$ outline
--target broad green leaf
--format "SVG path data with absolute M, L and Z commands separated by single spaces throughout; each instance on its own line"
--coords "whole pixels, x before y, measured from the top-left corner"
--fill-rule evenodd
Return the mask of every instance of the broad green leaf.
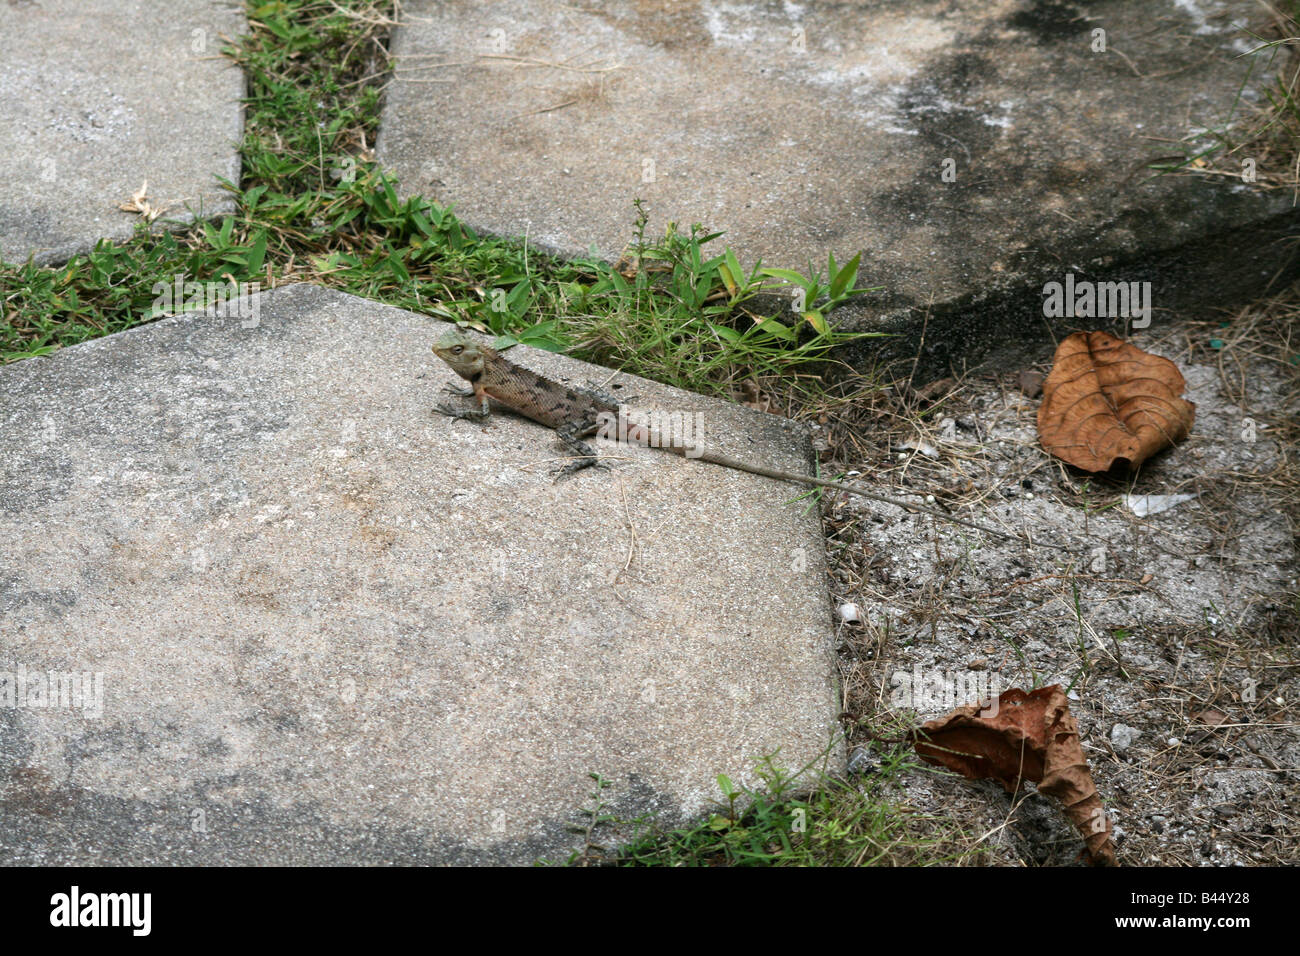
M 547 320 L 531 326 L 519 334 L 521 341 L 530 337 L 552 337 L 557 324 L 556 320 Z
M 775 320 L 769 318 L 765 318 L 757 322 L 755 327 L 757 330 L 789 342 L 797 337 L 794 330 Z
M 345 210 L 334 222 L 334 228 L 336 231 L 340 229 L 361 213 L 361 208 L 354 206 Z
M 411 277 L 400 257 L 395 253 L 388 257 L 387 262 L 390 270 L 398 279 L 403 284 L 410 282 Z
M 783 279 L 790 284 L 805 288 L 810 287 L 811 281 L 801 274 L 795 271 L 783 269 L 771 268 L 765 268 L 761 270 L 761 274 L 776 278 Z
M 830 289 L 831 298 L 837 298 L 847 289 L 851 289 L 853 283 L 856 279 L 862 253 L 858 253 L 837 273 L 833 273 Z
M 520 341 L 524 344 L 551 352 L 556 353 L 563 353 L 565 349 L 564 345 L 550 338 L 544 336 L 538 337 L 529 337 L 526 332 Z
M 736 296 L 738 292 L 738 287 L 737 274 L 732 272 L 731 268 L 727 263 L 719 264 L 718 273 L 728 292 L 732 297 Z
M 728 286 L 729 291 L 733 297 L 743 290 L 747 282 L 745 272 L 733 250 L 728 247 L 725 251 L 725 270 L 732 276 L 732 284 Z
M 261 273 L 263 267 L 267 245 L 267 233 L 262 229 L 257 235 L 249 251 L 246 264 L 249 275 L 255 277 Z
M 268 188 L 266 184 L 263 184 L 252 187 L 243 194 L 243 202 L 248 211 L 254 211 L 258 201 Z
M 630 292 L 630 288 L 625 278 L 617 270 L 611 269 L 608 274 L 609 281 L 616 291 L 625 296 Z

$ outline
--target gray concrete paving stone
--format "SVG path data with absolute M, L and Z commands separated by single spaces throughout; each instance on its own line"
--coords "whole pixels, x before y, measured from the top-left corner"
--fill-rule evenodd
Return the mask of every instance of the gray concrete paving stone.
M 576 5 L 537 0 L 410 0 L 395 38 L 396 80 L 388 91 L 378 157 L 400 177 L 404 191 L 448 201 L 477 229 L 522 237 L 551 252 L 616 257 L 632 237 L 633 198 L 647 201 L 653 236 L 670 220 L 724 231 L 744 263 L 803 269 L 863 252 L 862 280 L 885 288 L 839 316 L 852 326 L 905 332 L 901 347 L 910 357 L 930 311 L 926 347 L 960 363 L 996 335 L 1046 329 L 1039 287 L 1075 271 L 1080 278 L 1152 281 L 1156 320 L 1258 292 L 1283 269 L 1295 270 L 1294 243 L 1274 241 L 1300 232 L 1289 191 L 1265 192 L 1232 177 L 1151 177 L 1144 163 L 1211 143 L 1205 131 L 1250 114 L 1271 76 L 1264 60 L 1240 55 L 1257 45 L 1241 26 L 1263 33 L 1266 10 L 1248 0 L 1130 0 L 1073 5 L 1049 0 L 951 0 L 830 2 L 767 0 L 626 0 Z
M 31 254 L 39 265 L 60 262 L 89 249 L 101 238 L 120 240 L 130 236 L 141 217 L 119 208 L 147 182 L 149 204 L 163 210 L 158 226 L 168 219 L 189 221 L 192 210 L 207 215 L 233 211 L 234 201 L 218 185 L 217 177 L 239 182 L 243 71 L 219 54 L 222 36 L 234 36 L 246 28 L 241 4 L 224 0 L 43 0 L 0 4 L 0 165 L 6 172 L 6 186 L 0 193 L 0 259 L 24 262 Z
M 823 751 L 836 727 L 831 625 L 818 513 L 791 486 L 645 449 L 613 449 L 626 459 L 555 485 L 549 472 L 564 451 L 545 428 L 503 413 L 487 427 L 430 414 L 453 375 L 429 352 L 440 322 L 307 284 L 263 294 L 256 318 L 194 312 L 0 369 L 0 696 L 27 687 L 0 711 L 0 861 L 7 863 L 479 863 L 562 859 L 578 838 L 564 828 L 588 802 L 589 771 L 608 777 L 613 811 L 678 821 L 717 800 L 716 773 L 755 783 L 751 759 L 781 747 L 779 763 L 796 768 Z M 727 453 L 785 468 L 808 468 L 808 438 L 776 417 L 629 378 L 640 404 L 702 411 L 708 440 Z M 580 382 L 607 372 L 561 356 L 521 349 L 516 359 Z M 68 680 L 62 696 L 41 694 L 50 672 Z M 72 698 L 71 675 L 92 675 L 83 685 L 82 697 Z

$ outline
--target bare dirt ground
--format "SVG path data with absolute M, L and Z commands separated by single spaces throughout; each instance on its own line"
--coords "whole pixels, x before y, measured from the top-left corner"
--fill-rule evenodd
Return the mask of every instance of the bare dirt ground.
M 993 690 L 1059 684 L 1066 689 L 1096 783 L 1115 828 L 1115 842 L 1121 864 L 1254 865 L 1299 862 L 1300 730 L 1296 711 L 1300 617 L 1296 531 L 1300 518 L 1300 343 L 1295 332 L 1300 293 L 1294 292 L 1209 324 L 1155 324 L 1128 340 L 1175 362 L 1188 380 L 1184 397 L 1197 404 L 1191 435 L 1126 478 L 1086 475 L 1046 455 L 1037 442 L 1035 384 L 1015 371 L 887 390 L 853 428 L 826 427 L 831 445 L 849 441 L 862 453 L 849 456 L 884 489 L 924 492 L 957 515 L 1070 546 L 1069 552 L 985 538 L 978 550 L 969 549 L 976 532 L 846 495 L 827 503 L 831 568 L 837 600 L 859 606 L 861 621 L 840 624 L 840 660 L 852 772 L 870 776 L 881 737 L 902 720 L 940 716 L 968 699 L 943 700 L 941 693 L 900 706 L 898 674 L 934 676 Z M 1074 863 L 1083 844 L 1057 805 L 1028 788 L 1013 798 L 993 783 L 973 783 L 936 768 L 907 771 L 894 798 L 917 810 L 961 823 L 982 862 L 1013 864 Z M 1136 515 L 1125 495 L 1192 495 L 1160 513 Z M 1050 346 L 1034 359 L 1044 375 L 1053 360 Z

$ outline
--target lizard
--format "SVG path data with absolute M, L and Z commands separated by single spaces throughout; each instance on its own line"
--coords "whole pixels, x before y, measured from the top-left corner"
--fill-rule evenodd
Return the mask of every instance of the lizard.
M 593 435 L 621 411 L 621 401 L 598 390 L 563 384 L 515 363 L 490 346 L 479 343 L 453 326 L 432 347 L 432 351 L 471 387 L 463 391 L 448 385 L 448 389 L 476 402 L 475 408 L 457 409 L 438 404 L 433 410 L 448 417 L 481 422 L 489 417 L 492 400 L 554 431 L 576 458 L 561 469 L 559 477 L 568 476 L 581 469 L 599 465 L 599 454 L 584 438 Z M 1024 544 L 1024 539 L 1006 532 L 902 500 L 885 496 L 853 483 L 834 481 L 749 463 L 707 449 L 689 454 L 684 444 L 665 444 L 662 449 L 731 469 L 778 480 L 840 491 L 928 515 Z M 627 433 L 635 440 L 644 442 L 648 437 L 645 429 L 634 426 Z

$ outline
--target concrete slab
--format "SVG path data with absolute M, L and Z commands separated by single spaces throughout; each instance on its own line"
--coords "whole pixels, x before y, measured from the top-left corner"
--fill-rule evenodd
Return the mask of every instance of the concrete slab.
M 799 268 L 863 251 L 862 278 L 886 288 L 856 311 L 855 325 L 912 333 L 900 346 L 913 355 L 924 309 L 931 311 L 926 349 L 966 357 L 990 332 L 1044 330 L 1041 287 L 1073 270 L 1080 278 L 1152 281 L 1156 316 L 1253 293 L 1294 258 L 1293 245 L 1273 241 L 1300 231 L 1289 193 L 1264 194 L 1239 182 L 1173 176 L 1147 182 L 1145 161 L 1180 152 L 1173 141 L 1221 123 L 1256 100 L 1265 76 L 1236 25 L 1263 12 L 1252 0 L 1144 0 L 1076 6 L 1051 0 L 863 0 L 837 3 L 764 0 L 617 0 L 600 4 L 410 0 L 395 40 L 397 67 L 378 144 L 379 157 L 401 177 L 404 189 L 454 203 L 471 224 L 486 231 L 520 235 L 553 252 L 616 255 L 631 237 L 632 198 L 647 200 L 655 232 L 669 219 L 724 230 L 744 262 Z
M 261 295 L 256 319 L 191 313 L 0 368 L 0 863 L 467 863 L 562 858 L 577 838 L 565 829 L 593 787 L 588 772 L 605 774 L 614 811 L 631 816 L 656 810 L 669 822 L 717 800 L 716 773 L 745 777 L 751 758 L 781 747 L 780 763 L 798 767 L 822 751 L 835 728 L 831 629 L 819 519 L 789 486 L 647 449 L 618 450 L 629 459 L 556 485 L 548 473 L 564 450 L 542 426 L 503 414 L 486 427 L 430 414 L 452 376 L 429 352 L 440 323 L 344 294 L 302 284 Z M 721 450 L 787 468 L 807 468 L 808 442 L 775 416 L 629 379 L 639 404 L 702 411 L 707 440 Z M 102 701 L 42 696 L 48 673 L 102 675 Z M 544 352 L 517 352 L 537 369 L 579 381 L 606 371 Z
M 239 182 L 243 73 L 219 53 L 222 36 L 234 36 L 246 28 L 241 4 L 218 0 L 43 0 L 0 4 L 0 164 L 6 171 L 6 188 L 0 195 L 0 259 L 23 262 L 31 254 L 39 264 L 56 263 L 90 249 L 99 238 L 124 239 L 131 234 L 141 217 L 119 209 L 147 180 L 149 203 L 165 210 L 161 219 L 190 220 L 189 208 L 210 214 L 233 211 L 233 202 L 217 185 L 216 176 Z

